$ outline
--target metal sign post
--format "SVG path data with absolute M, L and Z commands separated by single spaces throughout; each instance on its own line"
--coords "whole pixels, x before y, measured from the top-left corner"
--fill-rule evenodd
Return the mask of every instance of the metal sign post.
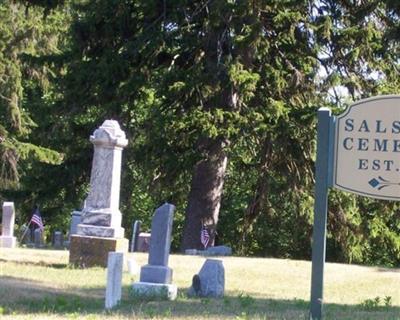
M 318 112 L 318 118 L 317 133 L 318 131 L 317 144 L 316 176 L 314 215 L 312 258 L 311 302 L 310 319 L 321 319 L 322 314 L 323 292 L 324 269 L 326 246 L 326 228 L 328 201 L 329 172 L 330 144 L 331 111 L 327 108 L 321 108 Z

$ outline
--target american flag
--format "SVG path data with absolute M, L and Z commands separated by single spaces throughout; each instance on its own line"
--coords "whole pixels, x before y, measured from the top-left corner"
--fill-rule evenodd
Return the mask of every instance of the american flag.
M 208 232 L 206 228 L 203 225 L 201 232 L 200 238 L 202 245 L 203 243 L 204 248 L 206 248 L 209 242 L 210 237 Z
M 44 229 L 43 221 L 42 220 L 41 215 L 38 208 L 36 208 L 34 212 L 30 221 L 32 223 L 36 225 L 43 231 Z

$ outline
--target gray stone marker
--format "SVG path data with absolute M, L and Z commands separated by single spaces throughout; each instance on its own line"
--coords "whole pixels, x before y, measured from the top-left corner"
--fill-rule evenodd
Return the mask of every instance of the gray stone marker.
M 121 301 L 122 285 L 123 258 L 123 252 L 108 252 L 107 273 L 107 283 L 105 295 L 105 308 L 110 309 L 117 305 Z
M 77 234 L 84 236 L 92 236 L 110 238 L 123 238 L 124 234 L 124 230 L 121 226 L 122 215 L 119 209 L 120 186 L 122 150 L 129 143 L 116 120 L 107 120 L 97 129 L 96 129 L 90 139 L 94 146 L 94 151 L 90 182 L 90 191 L 83 209 L 81 222 L 77 227 Z
M 54 231 L 53 236 L 53 247 L 57 249 L 60 249 L 64 247 L 63 234 L 61 231 Z
M 223 264 L 221 260 L 211 259 L 207 259 L 203 265 L 199 273 L 193 277 L 193 282 L 188 292 L 188 296 L 210 297 L 215 298 L 220 298 L 224 296 L 225 280 L 225 275 L 224 268 Z
M 144 232 L 140 232 L 138 237 L 137 244 L 137 252 L 149 252 L 150 245 L 151 233 Z
M 168 263 L 170 250 L 173 218 L 175 207 L 169 204 L 165 204 L 157 209 L 152 220 L 150 244 L 148 264 L 142 267 L 141 272 L 140 281 L 144 282 L 159 283 L 171 283 L 172 277 L 172 269 L 168 267 Z
M 90 141 L 93 143 L 94 151 L 90 182 L 90 188 L 88 196 L 85 201 L 80 223 L 76 227 L 76 234 L 71 234 L 70 247 L 70 263 L 84 267 L 89 267 L 98 265 L 107 267 L 108 252 L 112 251 L 117 252 L 128 252 L 129 240 L 124 238 L 124 228 L 121 227 L 122 214 L 119 209 L 121 170 L 122 151 L 128 142 L 124 133 L 116 120 L 106 120 L 90 137 Z
M 14 203 L 12 202 L 5 202 L 3 203 L 2 212 L 2 234 L 0 237 L 0 247 L 4 247 L 13 248 L 16 246 L 16 237 L 14 237 L 14 228 L 15 216 Z
M 71 213 L 71 220 L 69 233 L 69 237 L 70 239 L 71 235 L 77 234 L 77 227 L 81 222 L 81 211 L 78 211 L 76 210 Z
M 197 255 L 199 250 L 195 249 L 186 249 L 185 251 L 185 255 Z
M 170 250 L 173 219 L 173 216 L 175 208 L 173 205 L 166 203 L 156 210 L 152 221 L 151 234 L 148 264 L 141 268 L 140 281 L 133 284 L 133 291 L 135 295 L 151 298 L 175 300 L 177 293 L 177 287 L 171 283 L 172 281 L 172 269 L 168 267 L 168 263 Z
M 38 228 L 34 230 L 34 244 L 36 248 L 42 248 L 44 246 L 44 242 L 43 231 L 39 228 Z
M 232 250 L 231 248 L 227 246 L 222 245 L 220 246 L 216 246 L 207 248 L 204 252 L 205 255 L 224 256 L 228 256 L 232 255 Z
M 210 247 L 205 250 L 190 249 L 186 249 L 185 252 L 186 255 L 192 255 L 211 256 L 231 256 L 232 254 L 232 250 L 231 248 L 227 246 L 222 245 L 220 246 L 216 246 Z
M 140 231 L 141 221 L 137 220 L 133 223 L 132 234 L 131 243 L 130 252 L 136 252 L 138 247 L 138 240 Z

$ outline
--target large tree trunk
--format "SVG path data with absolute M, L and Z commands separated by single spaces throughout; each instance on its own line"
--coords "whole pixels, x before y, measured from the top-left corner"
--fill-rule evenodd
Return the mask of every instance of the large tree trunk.
M 202 227 L 206 228 L 210 237 L 208 246 L 214 245 L 224 180 L 227 164 L 227 158 L 225 147 L 229 142 L 226 137 L 220 136 L 216 138 L 207 137 L 198 142 L 198 150 L 205 155 L 194 167 L 185 220 L 182 243 L 182 250 L 189 249 L 204 249 L 200 239 Z M 217 108 L 222 108 L 227 111 L 234 112 L 239 112 L 239 90 L 233 82 L 229 73 L 229 65 L 235 55 L 235 49 L 231 39 L 232 17 L 232 10 L 221 11 L 221 2 L 211 2 L 209 12 L 219 12 L 218 17 L 214 14 L 208 14 L 208 18 L 213 21 L 204 24 L 204 37 L 202 37 L 204 52 L 204 69 L 208 76 L 207 85 L 216 91 L 212 94 L 206 93 L 204 101 L 200 101 L 205 111 Z
M 182 249 L 202 249 L 204 248 L 200 240 L 200 235 L 203 225 L 206 226 L 210 236 L 209 246 L 214 244 L 219 212 L 225 174 L 227 163 L 227 157 L 224 148 L 226 141 L 223 139 L 212 140 L 214 139 L 208 139 L 201 143 L 202 147 L 208 151 L 207 157 L 201 160 L 195 165 L 188 202 L 182 244 Z

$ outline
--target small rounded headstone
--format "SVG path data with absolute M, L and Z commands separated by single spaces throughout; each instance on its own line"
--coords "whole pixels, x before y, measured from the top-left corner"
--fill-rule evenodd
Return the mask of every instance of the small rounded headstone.
M 213 259 L 207 259 L 203 265 L 199 273 L 193 277 L 192 281 L 192 285 L 189 289 L 188 294 L 190 296 L 195 296 L 217 298 L 223 297 L 224 293 L 225 281 L 224 267 L 221 260 Z

